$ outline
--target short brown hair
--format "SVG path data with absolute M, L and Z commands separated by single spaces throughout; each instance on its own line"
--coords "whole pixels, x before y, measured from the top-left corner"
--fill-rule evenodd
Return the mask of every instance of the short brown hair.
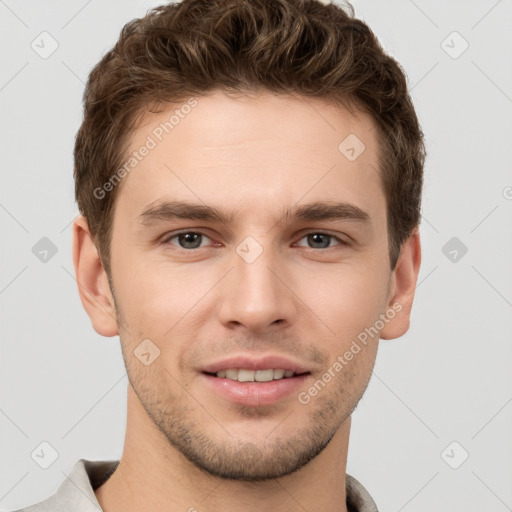
M 278 94 L 299 94 L 305 97 L 323 98 L 340 105 L 353 105 L 371 116 L 377 128 L 379 144 L 379 169 L 387 203 L 389 254 L 391 269 L 395 267 L 402 243 L 419 223 L 425 154 L 423 135 L 407 87 L 405 73 L 399 63 L 385 53 L 371 29 L 361 20 L 354 18 L 354 8 L 348 3 L 345 10 L 333 3 L 327 4 L 317 0 L 185 0 L 151 9 L 145 17 L 131 21 L 124 26 L 116 44 L 91 71 L 84 93 L 84 119 L 76 137 L 74 153 L 75 192 L 79 210 L 87 219 L 106 272 L 110 277 L 110 245 L 115 197 L 121 187 L 114 187 L 99 200 L 95 191 L 111 178 L 124 160 L 131 134 L 146 112 L 167 102 L 179 102 L 191 96 L 202 96 L 215 89 L 231 92 L 248 92 L 262 89 Z

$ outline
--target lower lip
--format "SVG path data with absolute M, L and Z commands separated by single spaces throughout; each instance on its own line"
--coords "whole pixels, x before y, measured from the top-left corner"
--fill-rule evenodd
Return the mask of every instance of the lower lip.
M 309 375 L 307 374 L 265 382 L 241 382 L 225 378 L 221 378 L 206 374 L 201 374 L 208 384 L 217 394 L 222 396 L 231 402 L 236 404 L 248 406 L 261 406 L 273 404 L 288 397 L 305 385 L 304 384 Z

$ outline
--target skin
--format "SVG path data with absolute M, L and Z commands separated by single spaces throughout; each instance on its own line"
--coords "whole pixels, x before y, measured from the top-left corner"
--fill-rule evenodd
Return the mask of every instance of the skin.
M 104 511 L 166 510 L 232 511 L 345 510 L 345 478 L 351 414 L 366 389 L 374 364 L 379 340 L 396 338 L 406 333 L 421 259 L 418 230 L 404 242 L 396 268 L 389 269 L 386 203 L 378 172 L 376 131 L 371 117 L 331 106 L 324 100 L 262 93 L 249 97 L 230 97 L 219 91 L 198 99 L 198 104 L 122 181 L 114 211 L 111 253 L 111 290 L 85 219 L 79 216 L 74 224 L 74 262 L 81 299 L 95 330 L 103 336 L 119 336 L 129 379 L 127 428 L 121 464 L 111 478 L 95 492 Z M 350 346 L 355 338 L 398 302 L 402 309 L 306 405 L 299 402 L 296 392 L 270 405 L 236 404 L 213 392 L 200 370 L 208 363 L 235 354 L 286 356 L 310 370 L 298 391 L 307 391 Z M 147 206 L 166 199 L 207 205 L 235 215 L 231 222 L 173 218 L 144 226 L 138 219 Z M 282 210 L 317 201 L 350 203 L 368 214 L 368 223 L 352 219 L 306 220 L 283 219 Z M 132 135 L 131 149 L 138 149 L 157 125 L 168 119 L 175 105 L 167 111 L 148 115 Z M 352 132 L 364 142 L 366 149 L 355 161 L 349 161 L 337 147 Z M 159 348 L 161 354 L 147 367 L 132 352 L 147 338 Z M 261 246 L 263 252 L 250 264 L 235 249 L 249 236 Z M 183 231 L 204 233 L 199 248 L 188 249 L 178 237 L 169 237 Z M 325 233 L 329 236 L 307 237 L 315 233 Z

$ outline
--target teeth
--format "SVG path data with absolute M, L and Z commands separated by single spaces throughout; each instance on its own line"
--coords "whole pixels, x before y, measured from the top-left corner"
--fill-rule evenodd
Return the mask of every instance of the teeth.
M 255 378 L 255 371 L 251 370 L 241 369 L 238 372 L 238 381 L 243 382 L 254 382 Z
M 224 376 L 227 378 L 233 380 L 238 380 L 238 370 L 234 369 L 227 369 L 229 370 L 225 370 L 226 375 Z M 219 376 L 218 373 L 217 376 Z
M 283 378 L 285 371 L 281 369 L 274 369 L 273 372 L 273 379 L 278 380 Z
M 215 375 L 220 378 L 226 378 L 232 380 L 237 380 L 241 382 L 268 382 L 274 380 L 279 380 L 283 378 L 288 378 L 293 376 L 294 372 L 290 370 L 278 369 L 253 370 L 243 369 L 228 369 L 224 370 L 220 370 Z
M 255 372 L 255 380 L 259 382 L 267 382 L 273 380 L 273 376 L 274 372 L 271 368 L 267 370 L 259 370 Z

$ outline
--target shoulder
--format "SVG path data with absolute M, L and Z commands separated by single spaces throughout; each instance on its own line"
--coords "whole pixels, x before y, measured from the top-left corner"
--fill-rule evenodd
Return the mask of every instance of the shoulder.
M 92 461 L 84 459 L 80 459 L 75 464 L 72 470 L 59 487 L 55 493 L 42 501 L 24 508 L 12 512 L 94 512 L 102 511 L 95 496 L 94 490 L 98 487 L 110 476 L 117 466 L 118 462 L 114 460 L 106 461 Z
M 346 473 L 346 495 L 347 507 L 349 512 L 378 512 L 378 509 L 374 500 L 366 489 L 357 479 Z

